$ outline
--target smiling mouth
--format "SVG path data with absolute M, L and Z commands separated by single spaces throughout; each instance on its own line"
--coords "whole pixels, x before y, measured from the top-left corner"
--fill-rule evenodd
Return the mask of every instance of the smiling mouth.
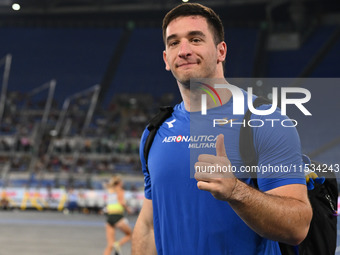
M 198 64 L 195 62 L 193 63 L 187 63 L 179 64 L 178 63 L 177 68 L 180 67 L 185 67 L 194 65 Z

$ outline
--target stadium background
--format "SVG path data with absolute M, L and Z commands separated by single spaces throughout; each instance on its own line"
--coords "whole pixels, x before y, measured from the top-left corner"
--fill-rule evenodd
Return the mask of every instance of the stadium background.
M 165 71 L 162 56 L 163 46 L 161 30 L 161 20 L 165 13 L 181 1 L 130 0 L 126 1 L 110 0 L 93 1 L 89 0 L 33 0 L 15 1 L 21 5 L 19 12 L 12 9 L 13 0 L 0 0 L 0 80 L 1 84 L 0 111 L 0 183 L 1 197 L 10 200 L 10 207 L 20 211 L 31 209 L 45 211 L 50 209 L 63 211 L 73 191 L 82 209 L 81 214 L 97 214 L 103 208 L 105 195 L 101 185 L 114 173 L 123 174 L 129 204 L 138 212 L 143 198 L 143 178 L 140 168 L 138 149 L 140 136 L 148 121 L 157 111 L 159 106 L 177 103 L 180 99 L 176 83 L 170 72 Z M 196 1 L 213 8 L 220 16 L 225 26 L 225 37 L 228 48 L 225 72 L 226 78 L 255 78 L 264 86 L 255 86 L 255 94 L 267 96 L 271 88 L 260 78 L 338 78 L 340 74 L 340 7 L 336 0 L 225 0 L 205 1 Z M 298 127 L 304 152 L 319 161 L 331 164 L 339 163 L 340 146 L 339 87 L 321 85 L 313 89 L 311 109 L 324 118 L 317 121 L 303 123 Z M 3 220 L 1 224 L 17 222 L 15 216 L 13 220 Z

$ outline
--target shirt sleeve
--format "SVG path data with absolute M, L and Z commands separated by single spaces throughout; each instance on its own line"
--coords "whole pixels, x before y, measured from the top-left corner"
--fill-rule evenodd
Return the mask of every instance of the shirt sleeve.
M 304 173 L 300 139 L 297 131 L 295 127 L 296 123 L 292 121 L 286 116 L 281 115 L 279 108 L 272 115 L 262 116 L 255 115 L 250 119 L 261 119 L 265 125 L 259 128 L 253 127 L 253 134 L 254 144 L 258 157 L 258 174 L 257 172 L 259 190 L 266 191 L 289 184 L 306 184 Z M 261 109 L 269 109 L 270 105 L 264 105 L 258 108 Z
M 144 157 L 144 146 L 149 133 L 148 129 L 145 129 L 143 133 L 141 138 L 140 147 L 139 151 L 142 168 L 143 173 L 144 177 L 144 192 L 145 198 L 152 200 L 151 185 L 151 180 L 149 172 L 147 171 L 145 158 Z

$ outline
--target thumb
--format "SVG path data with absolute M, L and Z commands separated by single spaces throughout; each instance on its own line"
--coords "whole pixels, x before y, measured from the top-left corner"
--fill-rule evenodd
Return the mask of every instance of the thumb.
M 223 134 L 219 134 L 216 141 L 216 156 L 227 157 L 227 156 L 224 143 L 224 136 Z

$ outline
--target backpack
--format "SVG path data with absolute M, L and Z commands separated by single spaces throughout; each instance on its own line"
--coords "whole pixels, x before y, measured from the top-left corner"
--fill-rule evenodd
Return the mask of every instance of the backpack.
M 309 178 L 308 186 L 308 196 L 313 209 L 313 216 L 307 236 L 303 242 L 297 246 L 291 246 L 283 243 L 279 243 L 282 255 L 334 255 L 337 241 L 337 218 L 336 216 L 338 191 L 336 177 L 334 173 L 331 169 L 324 169 L 324 165 L 311 160 L 311 170 L 322 166 L 324 178 L 317 177 Z M 252 129 L 249 125 L 242 125 L 240 131 L 240 151 L 241 157 L 245 165 L 257 165 L 257 157 L 253 142 Z M 160 108 L 160 112 L 150 121 L 147 127 L 150 132 L 146 140 L 143 151 L 148 173 L 148 155 L 157 131 L 164 121 L 172 115 L 173 107 L 166 106 Z M 271 104 L 269 101 L 261 97 L 257 97 L 253 103 L 254 109 L 264 104 Z M 244 115 L 245 124 L 249 121 L 252 113 L 248 110 Z M 252 175 L 252 179 L 255 188 L 258 188 L 256 176 Z
M 169 106 L 161 106 L 160 109 L 159 113 L 151 119 L 147 127 L 148 131 L 149 129 L 149 134 L 146 140 L 143 151 L 146 164 L 146 169 L 149 174 L 148 165 L 148 157 L 153 141 L 158 130 L 162 123 L 171 116 L 173 111 L 173 107 Z
M 291 246 L 283 243 L 279 243 L 281 252 L 284 255 L 334 255 L 335 253 L 337 241 L 337 218 L 338 188 L 335 173 L 324 164 L 314 161 L 309 161 L 309 170 L 306 172 L 313 173 L 313 178 L 311 178 L 307 175 L 306 181 L 307 180 L 308 195 L 313 211 L 313 215 L 308 234 L 304 241 L 299 246 Z M 253 142 L 252 128 L 248 125 L 241 126 L 240 135 L 240 152 L 243 162 L 247 165 L 257 165 L 257 157 Z M 270 102 L 260 96 L 254 100 L 253 105 L 256 108 L 264 104 L 270 104 Z M 245 124 L 249 121 L 252 113 L 248 110 L 244 116 Z M 315 173 L 317 169 L 322 171 L 323 177 L 318 177 Z M 252 177 L 255 188 L 258 188 L 256 179 L 253 175 Z

